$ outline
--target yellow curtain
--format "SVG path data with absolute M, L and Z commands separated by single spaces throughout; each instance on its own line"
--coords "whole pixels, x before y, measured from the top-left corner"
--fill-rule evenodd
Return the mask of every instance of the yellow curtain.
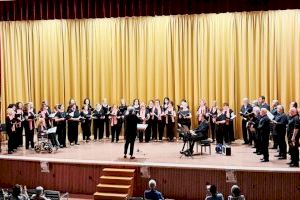
M 213 100 L 217 100 L 220 106 L 223 102 L 229 102 L 230 106 L 238 113 L 242 97 L 256 98 L 260 95 L 265 95 L 269 102 L 273 99 L 277 99 L 286 107 L 291 100 L 298 101 L 300 96 L 300 54 L 300 10 L 286 10 L 282 11 L 252 12 L 172 16 L 95 19 L 0 22 L 1 54 L 1 116 L 3 122 L 7 104 L 18 101 L 33 101 L 39 109 L 42 100 L 48 100 L 51 106 L 60 103 L 66 104 L 71 97 L 76 99 L 80 106 L 84 97 L 90 97 L 94 105 L 106 96 L 110 104 L 116 104 L 123 96 L 129 104 L 137 97 L 144 101 L 169 96 L 177 105 L 183 97 L 187 99 L 194 114 L 201 98 L 205 99 L 209 104 Z M 240 136 L 240 119 L 236 119 L 237 136 Z

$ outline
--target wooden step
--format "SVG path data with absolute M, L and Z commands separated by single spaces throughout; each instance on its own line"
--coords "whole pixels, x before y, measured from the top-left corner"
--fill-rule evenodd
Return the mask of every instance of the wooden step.
M 124 193 L 128 194 L 129 192 L 129 188 L 130 190 L 131 185 L 123 185 L 107 184 L 103 184 L 101 183 L 97 185 L 97 191 L 99 192 L 103 192 L 118 193 L 122 193 L 120 194 Z
M 128 194 L 121 194 L 113 193 L 99 192 L 95 192 L 94 195 L 94 199 L 97 200 L 123 200 L 127 198 Z
M 135 169 L 128 169 L 112 168 L 104 168 L 103 171 L 103 175 L 108 176 L 112 176 L 127 177 L 133 177 L 135 173 Z
M 104 184 L 108 184 L 123 185 L 131 185 L 133 180 L 133 177 L 127 177 L 111 176 L 101 176 L 100 179 L 100 183 Z

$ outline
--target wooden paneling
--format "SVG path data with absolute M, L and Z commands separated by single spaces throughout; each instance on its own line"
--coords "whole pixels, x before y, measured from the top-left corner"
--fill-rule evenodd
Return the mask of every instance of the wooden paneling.
M 15 183 L 27 185 L 29 189 L 41 184 L 45 188 L 59 190 L 65 192 L 83 194 L 91 194 L 95 192 L 103 167 L 114 167 L 107 165 L 79 164 L 65 163 L 50 163 L 50 173 L 41 173 L 40 162 L 9 160 L 0 160 L 0 187 L 10 187 Z M 205 199 L 206 184 L 208 183 L 217 185 L 219 191 L 226 196 L 229 194 L 232 184 L 225 181 L 226 170 L 204 169 L 165 168 L 161 167 L 149 167 L 150 176 L 157 181 L 158 189 L 162 191 L 164 195 L 169 198 L 182 199 Z M 242 170 L 236 171 L 237 181 L 248 200 L 255 199 L 270 199 L 274 200 L 289 199 L 300 199 L 300 172 L 259 172 Z M 139 173 L 140 169 L 137 165 L 137 179 L 135 183 L 134 196 L 142 196 L 144 191 L 147 187 L 149 178 L 142 178 Z

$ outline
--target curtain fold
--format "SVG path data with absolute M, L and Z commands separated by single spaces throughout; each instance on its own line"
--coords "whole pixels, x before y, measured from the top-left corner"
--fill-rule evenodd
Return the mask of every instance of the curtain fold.
M 190 15 L 176 16 L 144 17 L 71 20 L 55 20 L 0 22 L 1 48 L 1 116 L 4 120 L 6 107 L 10 103 L 18 101 L 33 101 L 39 109 L 42 100 L 47 99 L 52 107 L 58 103 L 67 103 L 70 98 L 75 98 L 80 106 L 84 97 L 90 97 L 94 105 L 106 96 L 111 104 L 116 104 L 123 96 L 130 104 L 134 98 L 140 98 L 144 103 L 153 98 L 163 99 L 167 95 L 178 104 L 182 98 L 187 98 L 194 115 L 200 99 L 205 98 L 209 104 L 214 100 L 218 101 L 219 107 L 224 102 L 228 102 L 238 114 L 242 97 L 256 98 L 260 95 L 265 95 L 269 102 L 273 99 L 278 99 L 286 108 L 291 100 L 299 101 L 300 93 L 299 77 L 300 73 L 300 10 L 277 11 Z M 240 119 L 236 119 L 237 136 L 240 136 Z

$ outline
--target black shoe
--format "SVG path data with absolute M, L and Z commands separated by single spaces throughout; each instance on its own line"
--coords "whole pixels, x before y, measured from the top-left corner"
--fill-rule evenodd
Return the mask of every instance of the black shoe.
M 262 159 L 264 160 L 261 160 L 261 162 L 268 162 L 270 161 L 266 159 Z
M 13 151 L 8 151 L 8 154 L 13 154 Z
M 299 164 L 295 164 L 294 163 L 290 164 L 290 167 L 299 167 Z
M 133 156 L 131 156 L 130 159 L 135 159 L 135 157 Z
M 79 143 L 75 143 L 75 145 L 81 145 Z
M 127 158 L 127 155 L 124 155 L 124 158 Z

